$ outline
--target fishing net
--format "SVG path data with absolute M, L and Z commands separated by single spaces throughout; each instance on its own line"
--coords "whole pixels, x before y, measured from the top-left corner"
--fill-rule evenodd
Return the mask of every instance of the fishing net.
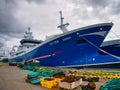
M 101 90 L 120 90 L 120 79 L 114 79 L 110 81 L 105 83 L 101 88 Z

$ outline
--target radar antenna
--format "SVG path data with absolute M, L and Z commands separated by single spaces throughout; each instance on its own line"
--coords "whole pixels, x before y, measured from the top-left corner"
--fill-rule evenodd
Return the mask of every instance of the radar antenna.
M 61 19 L 60 24 L 58 27 L 59 28 L 63 31 L 63 33 L 68 31 L 68 29 L 66 27 L 70 24 L 68 23 L 65 24 L 63 23 L 64 17 L 62 17 L 62 11 L 58 12 L 60 13 L 60 21 Z

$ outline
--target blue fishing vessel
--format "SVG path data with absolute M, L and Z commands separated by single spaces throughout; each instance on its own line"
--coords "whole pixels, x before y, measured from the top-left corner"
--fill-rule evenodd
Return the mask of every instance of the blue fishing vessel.
M 107 57 L 107 59 L 111 60 L 109 61 L 107 61 L 103 64 L 101 64 L 97 65 L 97 68 L 99 65 L 99 67 L 112 68 L 120 68 L 120 40 L 118 39 L 116 40 L 114 40 L 104 41 L 101 45 L 98 52 L 100 55 Z M 95 67 L 96 67 L 96 66 L 93 66 Z
M 68 31 L 66 27 L 70 24 L 68 23 L 64 24 L 63 21 L 62 13 L 60 10 L 61 23 L 62 24 L 58 26 L 63 32 L 62 34 L 56 35 L 51 36 L 41 43 L 35 47 L 29 50 L 24 53 L 19 54 L 11 56 L 9 59 L 9 63 L 13 61 L 13 60 L 19 63 L 25 61 L 23 62 L 28 62 L 33 60 L 37 60 L 40 61 L 40 65 L 43 66 L 49 66 L 68 67 L 72 67 L 83 66 L 102 65 L 109 63 L 115 62 L 119 62 L 119 58 L 114 56 L 115 55 L 109 56 L 111 55 L 104 55 L 100 53 L 99 52 L 99 51 L 107 53 L 102 49 L 100 49 L 100 47 L 103 41 L 113 25 L 113 23 L 106 23 L 96 24 L 80 28 L 75 29 L 70 31 Z
M 0 51 L 0 60 L 7 59 L 7 58 L 9 54 L 9 50 L 8 50 L 1 48 Z
M 114 40 L 104 41 L 100 47 L 102 49 L 111 54 L 119 57 L 120 55 L 120 39 L 118 39 Z M 101 52 L 100 51 L 101 54 L 106 55 L 107 55 L 107 53 Z

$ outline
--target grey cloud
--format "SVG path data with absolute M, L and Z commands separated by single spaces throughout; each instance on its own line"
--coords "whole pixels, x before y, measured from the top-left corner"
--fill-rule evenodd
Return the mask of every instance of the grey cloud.
M 20 33 L 24 32 L 23 31 L 23 27 L 22 29 L 23 25 L 20 24 L 19 21 L 18 22 L 14 16 L 15 12 L 16 14 L 16 8 L 17 4 L 16 0 L 0 0 L 0 37 L 1 43 L 0 41 L 0 46 L 4 46 L 6 41 L 9 40 L 9 39 L 14 37 L 17 38 L 21 37 Z
M 4 47 L 4 44 L 0 42 L 0 48 Z
M 105 20 L 109 20 L 110 18 L 110 16 L 117 15 L 119 15 L 120 13 L 120 1 L 118 0 L 75 0 L 71 2 L 76 6 L 79 6 L 79 8 L 75 8 L 73 9 L 73 13 L 74 13 L 80 17 L 82 18 L 80 19 L 85 19 L 86 20 L 92 18 L 101 18 L 101 21 L 103 18 L 103 22 Z M 93 8 L 92 13 L 88 12 L 87 9 L 88 7 L 92 7 Z
M 109 11 L 113 14 L 120 14 L 120 0 L 116 1 L 117 0 L 114 0 L 112 4 L 111 5 L 111 11 Z
M 4 45 L 1 41 L 0 43 L 0 48 L 3 47 L 4 47 Z
M 17 38 L 15 39 L 23 37 L 23 34 L 26 28 L 26 26 L 24 25 L 16 19 L 15 14 L 17 13 L 18 7 L 16 6 L 19 6 L 19 2 L 20 2 L 36 3 L 37 4 L 43 3 L 47 0 L 19 0 L 21 1 L 17 0 L 0 0 L 0 42 L 1 40 L 0 45 L 0 47 L 5 46 L 5 42 L 8 41 L 13 38 Z
M 43 3 L 47 0 L 25 0 L 29 3 Z
M 87 4 L 92 6 L 93 7 L 103 7 L 107 6 L 110 2 L 112 0 L 85 0 L 85 4 L 86 2 Z

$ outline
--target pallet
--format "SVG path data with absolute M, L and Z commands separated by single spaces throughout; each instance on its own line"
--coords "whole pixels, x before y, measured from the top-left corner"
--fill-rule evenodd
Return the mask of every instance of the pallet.
M 61 81 L 60 80 L 58 84 L 59 88 L 60 89 L 62 89 L 65 90 L 63 89 L 72 90 L 76 88 L 82 84 L 82 77 L 80 80 L 70 83 Z

